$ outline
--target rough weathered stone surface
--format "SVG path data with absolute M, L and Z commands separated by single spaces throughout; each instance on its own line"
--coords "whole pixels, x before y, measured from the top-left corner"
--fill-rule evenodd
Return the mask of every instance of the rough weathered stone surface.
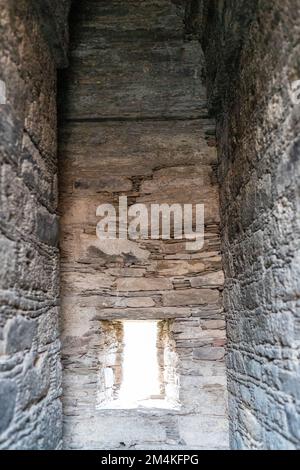
M 0 414 L 1 418 L 0 427 L 0 433 L 4 432 L 9 426 L 13 418 L 14 414 L 16 399 L 17 389 L 16 384 L 13 380 L 4 379 L 0 381 Z
M 66 67 L 68 63 L 67 53 L 68 53 L 69 38 L 68 17 L 72 0 L 36 0 L 32 6 L 35 10 L 38 16 L 38 21 L 41 27 L 41 30 L 50 50 L 55 63 L 59 67 Z
M 225 2 L 194 0 L 188 3 L 186 22 L 189 35 L 200 38 L 206 58 L 210 106 L 218 116 L 217 128 L 221 195 L 222 249 L 224 257 L 226 284 L 224 298 L 227 319 L 229 398 L 231 446 L 236 449 L 256 448 L 261 449 L 299 449 L 299 389 L 300 385 L 299 362 L 299 297 L 300 205 L 299 201 L 300 151 L 299 97 L 293 90 L 299 89 L 300 71 L 299 67 L 300 3 L 292 0 L 270 2 L 265 0 Z
M 203 67 L 203 58 L 196 42 L 183 42 L 182 20 L 183 10 L 170 5 L 170 0 L 150 1 L 128 0 L 121 5 L 118 0 L 111 0 L 109 4 L 104 2 L 88 2 L 84 7 L 78 2 L 72 18 L 73 28 L 81 33 L 73 36 L 70 46 L 71 68 L 69 78 L 66 82 L 66 91 L 64 107 L 64 113 L 67 119 L 136 117 L 140 118 L 175 117 L 200 117 L 206 114 L 205 88 L 200 79 Z M 184 78 L 186 92 L 182 93 L 180 77 Z M 84 8 L 84 15 L 77 12 Z
M 61 16 L 58 11 L 65 2 L 42 2 L 33 2 L 25 0 L 0 0 L 0 79 L 6 84 L 7 102 L 0 105 L 1 219 L 0 223 L 1 253 L 0 278 L 0 449 L 54 449 L 61 446 L 62 434 L 62 413 L 60 399 L 61 389 L 60 344 L 58 338 L 58 314 L 57 309 L 59 286 L 58 275 L 57 222 L 56 210 L 57 202 L 56 124 L 56 67 L 51 45 L 46 41 L 43 29 L 47 24 L 45 16 L 43 21 L 34 6 L 57 8 L 57 18 Z M 65 18 L 60 18 L 64 25 L 64 33 L 58 25 L 56 32 L 47 31 L 56 42 L 58 32 L 65 34 Z
M 36 321 L 28 319 L 27 320 L 20 316 L 7 321 L 4 330 L 3 334 L 4 338 L 4 353 L 8 355 L 16 353 L 22 351 L 31 349 L 33 339 L 35 335 Z
M 64 102 L 60 146 L 61 190 L 60 209 L 61 213 L 62 287 L 65 442 L 66 448 L 119 449 L 139 448 L 173 449 L 227 447 L 226 384 L 224 361 L 225 331 L 221 292 L 223 285 L 220 251 L 218 188 L 215 175 L 214 121 L 209 118 L 202 78 L 203 57 L 197 41 L 183 42 L 184 9 L 167 0 L 150 1 L 98 2 L 89 0 L 78 4 L 73 13 L 70 66 L 64 78 Z M 96 236 L 96 207 L 105 202 L 117 204 L 119 195 L 127 195 L 129 203 L 205 203 L 206 238 L 203 251 L 189 253 L 183 240 L 99 241 Z M 161 320 L 158 347 L 162 393 L 181 401 L 181 409 L 163 409 L 103 410 L 96 407 L 113 395 L 113 387 L 119 387 L 122 352 L 122 335 L 118 340 L 113 324 L 122 329 L 120 320 L 150 320 Z

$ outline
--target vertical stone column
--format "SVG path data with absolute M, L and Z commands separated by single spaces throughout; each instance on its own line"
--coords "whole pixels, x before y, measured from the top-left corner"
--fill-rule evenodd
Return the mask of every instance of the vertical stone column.
M 0 0 L 0 81 L 5 84 L 5 99 L 0 104 L 0 161 L 1 165 L 0 278 L 0 449 L 54 449 L 61 446 L 62 426 L 60 346 L 58 322 L 59 280 L 58 224 L 57 207 L 56 69 L 57 63 L 44 30 L 42 18 L 31 2 L 26 0 Z
M 226 281 L 224 295 L 228 336 L 228 353 L 229 403 L 231 446 L 236 449 L 300 449 L 300 443 L 299 302 L 300 206 L 299 202 L 300 160 L 300 122 L 299 118 L 300 58 L 299 38 L 300 24 L 300 3 L 290 0 L 270 2 L 266 0 L 237 2 L 230 4 L 207 1 L 199 1 L 198 18 L 191 16 L 189 24 L 201 26 L 196 35 L 201 38 L 206 57 L 211 103 L 218 117 L 219 174 L 221 189 L 222 246 Z

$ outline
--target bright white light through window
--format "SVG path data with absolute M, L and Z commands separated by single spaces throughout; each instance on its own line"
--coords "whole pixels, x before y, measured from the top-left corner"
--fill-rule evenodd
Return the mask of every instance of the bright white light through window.
M 100 381 L 102 386 L 100 396 L 102 400 L 98 405 L 98 409 L 118 409 L 155 408 L 174 409 L 178 407 L 178 384 L 176 373 L 176 360 L 174 360 L 174 352 L 170 356 L 170 345 L 162 335 L 162 322 L 156 321 L 129 321 L 122 321 L 123 338 L 120 346 L 121 358 L 116 356 L 111 365 L 107 366 L 107 361 L 103 360 L 104 366 Z M 118 363 L 121 367 L 121 378 L 116 367 Z M 170 364 L 170 358 L 174 361 L 174 365 Z M 160 345 L 158 350 L 158 341 Z M 111 360 L 111 353 L 109 359 Z
M 119 396 L 119 401 L 135 406 L 140 402 L 146 400 L 157 399 L 160 395 L 159 372 L 157 353 L 157 322 L 139 321 L 126 321 L 124 324 L 124 345 L 123 368 L 123 378 Z

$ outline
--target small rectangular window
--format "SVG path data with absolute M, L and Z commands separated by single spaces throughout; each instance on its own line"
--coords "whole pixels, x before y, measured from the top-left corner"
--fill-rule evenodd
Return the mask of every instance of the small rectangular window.
M 115 344 L 114 348 L 120 356 L 108 366 L 103 363 L 103 368 L 100 375 L 100 388 L 107 392 L 101 395 L 102 401 L 97 408 L 102 409 L 162 408 L 176 408 L 178 404 L 178 384 L 176 372 L 176 353 L 170 354 L 170 342 L 167 333 L 167 323 L 162 321 L 125 321 L 121 322 L 114 322 L 114 332 L 118 323 L 118 330 L 122 330 L 121 344 Z M 171 356 L 174 360 L 173 368 L 169 360 Z M 111 345 L 111 340 L 105 342 Z M 119 336 L 120 342 L 120 335 L 115 335 L 115 339 Z M 112 331 L 109 327 L 106 331 Z M 118 369 L 118 377 L 115 376 Z M 112 349 L 110 346 L 110 357 Z M 171 379 L 172 384 L 168 383 Z

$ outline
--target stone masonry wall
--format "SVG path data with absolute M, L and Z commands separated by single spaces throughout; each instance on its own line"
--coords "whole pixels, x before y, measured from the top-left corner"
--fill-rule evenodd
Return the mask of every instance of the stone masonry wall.
M 0 78 L 6 89 L 6 100 L 0 104 L 1 217 L 0 226 L 0 247 L 1 255 L 0 278 L 0 449 L 53 449 L 61 446 L 62 416 L 60 397 L 61 389 L 60 342 L 58 336 L 58 297 L 59 293 L 58 262 L 58 219 L 56 214 L 57 200 L 56 121 L 56 58 L 50 51 L 39 15 L 32 8 L 32 2 L 24 0 L 0 0 Z
M 207 109 L 217 117 L 218 175 L 221 188 L 222 247 L 226 277 L 224 303 L 227 316 L 230 432 L 232 448 L 300 448 L 299 274 L 299 154 L 300 6 L 298 0 L 188 0 L 122 1 L 77 0 L 78 17 L 75 10 L 70 72 L 64 79 L 64 122 L 61 137 L 63 292 L 65 447 L 214 448 L 227 447 L 224 356 L 225 331 L 221 295 L 223 284 L 219 244 L 220 240 L 216 154 L 214 148 L 214 126 Z M 52 449 L 61 447 L 61 376 L 58 316 L 57 176 L 56 163 L 56 67 L 66 65 L 67 19 L 70 0 L 0 0 L 0 90 L 7 89 L 7 103 L 0 103 L 1 212 L 0 231 L 0 449 Z M 106 351 L 116 350 L 109 319 L 167 319 L 176 347 L 180 375 L 181 411 L 96 411 L 97 394 L 101 393 L 101 366 L 110 363 Z M 200 253 L 187 253 L 180 242 L 152 242 L 101 247 L 95 236 L 95 207 L 102 202 L 115 202 L 120 193 L 128 196 L 130 201 L 165 202 L 170 200 L 205 202 L 207 208 L 205 249 Z M 204 83 L 204 61 L 198 40 L 205 52 L 208 103 Z M 183 41 L 182 20 L 185 24 L 187 42 Z
M 218 186 L 216 182 L 216 153 L 214 145 L 214 121 L 208 118 L 205 88 L 202 82 L 203 58 L 197 41 L 183 42 L 183 24 L 184 10 L 168 0 L 146 1 L 129 0 L 125 2 L 88 0 L 76 3 L 71 24 L 74 33 L 71 37 L 70 67 L 62 79 L 63 90 L 62 127 L 60 141 L 60 183 L 62 300 L 64 388 L 64 439 L 66 448 L 106 449 L 153 448 L 227 448 L 226 383 L 224 360 L 225 326 L 222 304 L 223 276 L 220 253 Z M 96 410 L 97 398 L 107 357 L 103 357 L 103 348 L 107 347 L 105 321 L 126 320 L 168 320 L 179 363 L 174 365 L 180 378 L 181 410 Z M 127 196 L 129 203 L 205 203 L 206 244 L 201 252 L 187 252 L 184 240 L 100 241 L 96 236 L 96 207 L 102 203 L 118 204 L 119 195 Z
M 300 73 L 300 4 L 299 0 L 273 1 L 261 0 L 250 2 L 239 0 L 228 2 L 205 0 L 189 2 L 186 19 L 189 36 L 200 39 L 206 56 L 211 107 L 218 116 L 217 127 L 221 196 L 222 245 L 226 281 L 224 299 L 227 322 L 228 347 L 229 413 L 231 446 L 235 449 L 300 449 L 300 394 L 299 331 L 300 307 L 299 303 L 300 203 L 299 195 L 300 167 L 299 115 Z

